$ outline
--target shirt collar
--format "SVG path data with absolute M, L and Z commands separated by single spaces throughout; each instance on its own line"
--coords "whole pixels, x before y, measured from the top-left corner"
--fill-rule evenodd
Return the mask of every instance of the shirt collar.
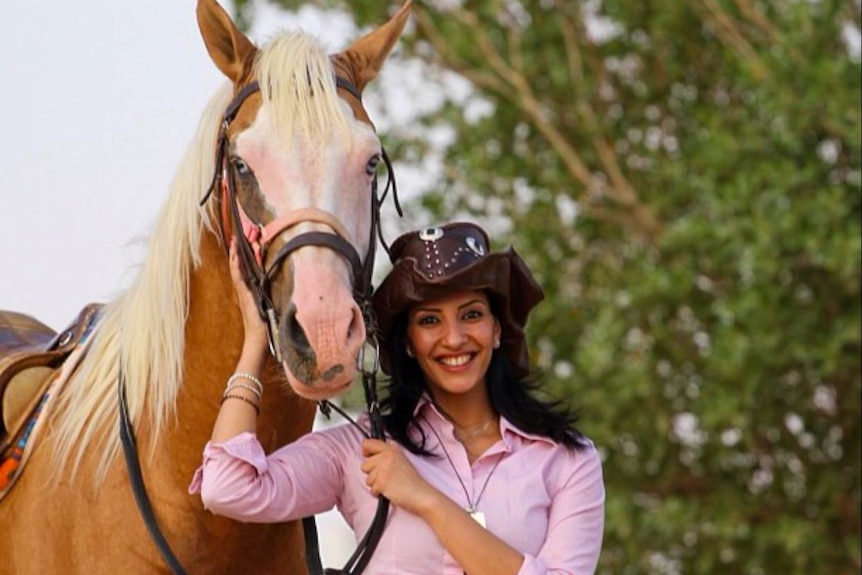
M 443 426 L 452 433 L 454 430 L 454 426 L 440 411 L 427 393 L 423 393 L 414 411 L 414 417 L 423 417 L 430 422 L 433 418 L 433 424 L 437 427 Z M 501 416 L 501 433 L 504 443 L 509 450 L 513 447 L 513 442 L 517 439 L 531 441 L 539 441 L 547 443 L 551 445 L 556 445 L 556 442 L 547 437 L 526 432 L 517 427 L 509 421 L 503 416 Z

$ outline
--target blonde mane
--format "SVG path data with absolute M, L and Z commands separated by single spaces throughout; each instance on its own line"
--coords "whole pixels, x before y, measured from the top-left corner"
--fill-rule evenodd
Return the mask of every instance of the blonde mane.
M 121 366 L 126 385 L 130 421 L 138 430 L 146 415 L 154 446 L 159 435 L 176 417 L 176 400 L 183 380 L 184 328 L 188 312 L 190 273 L 201 264 L 199 248 L 202 232 L 213 229 L 212 201 L 202 208 L 199 204 L 214 173 L 214 154 L 221 117 L 232 96 L 232 85 L 228 82 L 210 99 L 191 143 L 172 183 L 170 197 L 162 208 L 149 239 L 145 259 L 130 288 L 106 306 L 86 357 L 57 400 L 57 424 L 54 430 L 56 475 L 69 464 L 74 476 L 91 447 L 102 450 L 96 478 L 102 478 L 120 446 L 117 430 L 117 384 Z M 347 120 L 338 101 L 333 70 L 327 55 L 317 42 L 301 32 L 279 36 L 257 53 L 256 71 L 265 103 L 271 104 L 275 131 L 289 140 L 299 131 L 306 137 L 324 143 L 334 127 L 348 136 Z

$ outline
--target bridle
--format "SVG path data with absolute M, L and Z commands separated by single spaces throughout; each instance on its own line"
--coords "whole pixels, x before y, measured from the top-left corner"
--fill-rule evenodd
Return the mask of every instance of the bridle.
M 345 228 L 334 214 L 317 208 L 304 208 L 293 210 L 266 224 L 243 225 L 250 220 L 239 202 L 230 159 L 228 129 L 247 98 L 261 89 L 254 80 L 238 91 L 224 112 L 218 135 L 215 170 L 210 186 L 200 203 L 204 206 L 215 190 L 220 216 L 220 229 L 225 249 L 229 247 L 231 230 L 236 238 L 241 265 L 261 316 L 267 323 L 271 350 L 278 363 L 282 363 L 278 334 L 277 314 L 270 293 L 271 281 L 289 255 L 298 249 L 307 246 L 319 246 L 331 249 L 346 259 L 352 271 L 353 296 L 360 308 L 366 326 L 367 344 L 363 347 L 358 361 L 370 422 L 370 438 L 384 439 L 384 431 L 377 395 L 376 376 L 379 366 L 379 353 L 376 337 L 376 324 L 371 303 L 372 279 L 377 237 L 388 253 L 388 247 L 383 238 L 380 217 L 380 208 L 391 187 L 395 206 L 399 216 L 404 215 L 398 200 L 393 169 L 388 155 L 383 151 L 381 157 L 388 169 L 388 180 L 382 196 L 378 198 L 376 177 L 372 183 L 370 236 L 365 259 L 360 257 Z M 136 502 L 150 534 L 162 557 L 174 574 L 182 575 L 186 572 L 172 550 L 158 524 L 143 481 L 133 428 L 129 419 L 124 379 L 122 368 L 118 379 L 120 436 L 126 465 Z M 381 496 L 371 525 L 352 556 L 341 570 L 323 569 L 320 560 L 316 524 L 313 516 L 303 519 L 307 565 L 310 575 L 358 575 L 363 572 L 379 542 L 388 516 L 389 501 Z M 267 258 L 267 251 L 276 237 L 301 223 L 316 223 L 326 225 L 332 232 L 310 231 L 298 234 L 281 246 L 272 258 Z M 361 92 L 348 80 L 336 75 L 336 86 L 346 91 L 361 102 Z M 369 343 L 374 350 L 373 369 L 366 369 L 365 349 Z M 327 417 L 331 408 L 340 409 L 324 400 L 319 406 Z
M 363 260 L 350 242 L 347 230 L 334 214 L 317 208 L 302 208 L 290 211 L 265 225 L 255 224 L 245 234 L 243 221 L 251 221 L 242 208 L 238 198 L 230 160 L 228 130 L 245 100 L 260 89 L 255 81 L 248 84 L 239 91 L 225 111 L 218 136 L 216 166 L 211 185 L 201 204 L 205 203 L 215 189 L 221 191 L 217 197 L 221 215 L 221 231 L 225 247 L 229 245 L 229 230 L 233 230 L 238 242 L 238 254 L 249 286 L 255 297 L 260 315 L 267 323 L 271 349 L 280 364 L 282 360 L 279 342 L 277 316 L 270 294 L 271 281 L 289 255 L 300 248 L 313 245 L 329 248 L 342 256 L 349 263 L 353 277 L 353 295 L 363 313 L 363 319 L 370 319 L 370 302 L 377 235 L 385 249 L 380 221 L 380 208 L 391 186 L 397 211 L 402 214 L 390 160 L 384 150 L 382 158 L 388 169 L 389 178 L 382 198 L 378 198 L 376 177 L 372 185 L 371 204 L 371 221 L 367 251 Z M 309 231 L 297 235 L 281 246 L 267 264 L 267 252 L 273 240 L 284 232 L 301 223 L 316 223 L 326 225 L 332 232 Z M 361 93 L 346 79 L 336 76 L 336 84 L 361 101 Z

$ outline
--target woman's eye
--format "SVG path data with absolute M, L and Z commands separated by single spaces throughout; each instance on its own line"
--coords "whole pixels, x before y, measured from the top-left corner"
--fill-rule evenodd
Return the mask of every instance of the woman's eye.
M 374 155 L 368 162 L 366 166 L 366 171 L 367 175 L 371 176 L 375 175 L 378 167 L 381 161 L 381 157 L 378 155 Z
M 426 317 L 422 317 L 417 320 L 417 324 L 422 325 L 432 325 L 436 322 L 436 318 L 433 316 L 424 316 Z
M 464 319 L 477 319 L 482 317 L 482 312 L 478 310 L 469 310 L 464 313 Z
M 234 157 L 232 162 L 236 171 L 239 175 L 247 175 L 251 174 L 251 170 L 244 160 L 238 157 Z

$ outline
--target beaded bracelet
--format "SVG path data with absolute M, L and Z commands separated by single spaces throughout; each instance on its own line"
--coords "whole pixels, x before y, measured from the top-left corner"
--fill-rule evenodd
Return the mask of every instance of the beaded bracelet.
M 229 378 L 227 382 L 227 387 L 230 387 L 231 384 L 238 379 L 244 379 L 256 385 L 260 394 L 263 394 L 264 387 L 261 381 L 251 373 L 240 372 L 236 373 Z
M 223 394 L 223 397 L 229 394 L 233 388 L 240 388 L 245 389 L 253 393 L 257 396 L 258 400 L 262 400 L 262 395 L 260 390 L 255 387 L 241 383 L 229 383 L 226 388 Z
M 223 404 L 227 399 L 237 399 L 242 401 L 248 404 L 254 408 L 257 415 L 259 415 L 260 411 L 259 405 L 252 400 L 246 397 L 240 395 L 232 394 L 227 394 L 223 396 L 221 403 Z

